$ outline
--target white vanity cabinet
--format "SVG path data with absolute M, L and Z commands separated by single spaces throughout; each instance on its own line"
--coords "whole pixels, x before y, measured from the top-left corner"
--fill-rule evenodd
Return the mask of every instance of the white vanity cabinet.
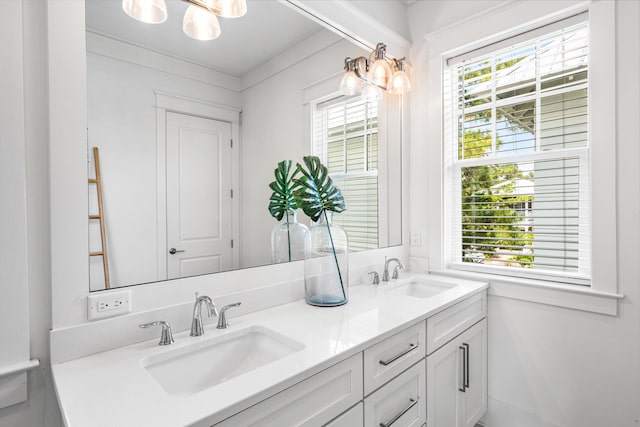
M 217 424 L 216 427 L 281 426 L 370 427 L 473 427 L 487 409 L 487 349 L 486 292 L 481 292 L 467 298 L 366 348 L 362 351 Z
M 487 320 L 483 319 L 428 356 L 426 360 L 427 370 L 427 410 L 428 416 L 427 427 L 473 427 L 487 409 Z

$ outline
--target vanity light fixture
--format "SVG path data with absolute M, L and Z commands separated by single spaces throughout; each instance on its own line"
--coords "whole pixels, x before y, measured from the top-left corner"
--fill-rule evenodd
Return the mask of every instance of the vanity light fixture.
M 243 16 L 247 11 L 246 0 L 182 0 L 190 5 L 183 18 L 183 31 L 187 36 L 200 40 L 212 40 L 218 37 L 221 31 L 217 16 L 228 18 L 235 18 Z M 167 12 L 165 0 L 122 0 L 122 9 L 131 17 L 142 22 L 156 24 L 163 23 L 167 18 Z
M 369 58 L 361 57 L 353 58 L 349 57 L 345 58 L 345 74 L 340 85 L 341 94 L 349 96 L 361 94 L 363 99 L 369 101 L 376 101 L 382 98 L 383 91 L 393 94 L 403 94 L 409 92 L 411 88 L 410 80 L 405 70 L 405 58 L 398 59 L 388 58 L 386 54 L 386 45 L 379 42 Z

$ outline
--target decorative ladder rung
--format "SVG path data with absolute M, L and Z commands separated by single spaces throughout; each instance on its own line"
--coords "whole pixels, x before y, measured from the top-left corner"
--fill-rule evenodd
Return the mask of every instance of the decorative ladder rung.
M 97 219 L 100 220 L 100 227 L 102 251 L 94 252 L 90 252 L 89 256 L 103 256 L 103 264 L 105 285 L 105 289 L 110 289 L 110 284 L 106 240 L 106 236 L 104 216 L 103 202 L 101 181 L 101 177 L 98 146 L 93 148 L 95 171 L 95 178 L 89 178 L 88 181 L 90 184 L 95 183 L 96 187 L 98 202 L 98 215 L 90 215 L 87 217 L 91 220 Z

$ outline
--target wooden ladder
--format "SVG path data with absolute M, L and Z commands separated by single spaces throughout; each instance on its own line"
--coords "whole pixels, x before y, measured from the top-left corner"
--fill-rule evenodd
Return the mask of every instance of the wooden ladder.
M 95 170 L 95 179 L 89 178 L 88 180 L 89 184 L 96 184 L 98 203 L 98 215 L 89 215 L 89 220 L 99 220 L 100 224 L 101 242 L 102 250 L 97 252 L 90 252 L 89 257 L 98 256 L 102 256 L 104 273 L 105 289 L 110 289 L 110 285 L 107 250 L 106 242 L 105 221 L 103 206 L 101 179 L 99 156 L 99 152 L 98 147 L 94 147 L 93 150 Z

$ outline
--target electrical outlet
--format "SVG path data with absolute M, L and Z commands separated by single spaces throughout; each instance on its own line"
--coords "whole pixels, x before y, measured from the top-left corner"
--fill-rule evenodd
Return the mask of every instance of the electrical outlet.
M 417 247 L 421 246 L 421 235 L 419 232 L 415 232 L 411 234 L 411 246 Z
M 89 295 L 88 300 L 88 320 L 95 320 L 125 314 L 131 312 L 131 290 L 126 290 L 124 291 L 102 292 L 98 294 Z

